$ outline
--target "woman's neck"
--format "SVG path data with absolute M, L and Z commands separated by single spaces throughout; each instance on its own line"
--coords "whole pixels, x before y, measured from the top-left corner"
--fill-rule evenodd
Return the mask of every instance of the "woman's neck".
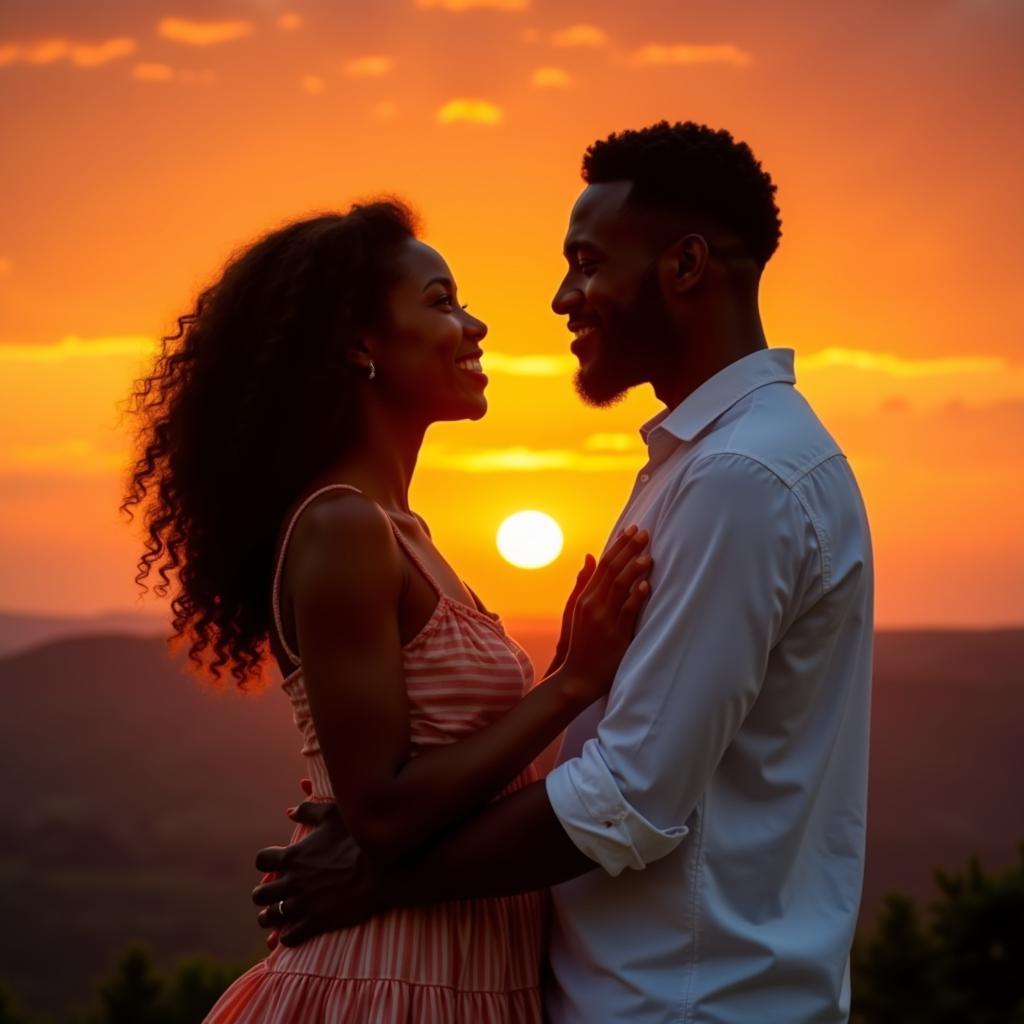
M 348 454 L 326 474 L 326 478 L 352 484 L 363 490 L 385 509 L 398 512 L 409 512 L 408 494 L 427 425 L 417 425 L 387 414 L 386 410 L 368 409 L 363 419 L 363 427 L 359 439 Z

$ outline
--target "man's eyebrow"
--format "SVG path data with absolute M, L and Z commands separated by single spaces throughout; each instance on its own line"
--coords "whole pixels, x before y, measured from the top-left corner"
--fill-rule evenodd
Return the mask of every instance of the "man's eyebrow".
M 596 250 L 597 246 L 585 238 L 570 238 L 565 241 L 563 248 L 563 255 L 567 258 L 569 258 L 583 248 L 592 249 Z
M 455 290 L 452 281 L 446 277 L 436 277 L 428 281 L 424 286 L 423 291 L 425 291 L 433 285 L 436 284 L 440 284 L 446 287 L 450 290 Z

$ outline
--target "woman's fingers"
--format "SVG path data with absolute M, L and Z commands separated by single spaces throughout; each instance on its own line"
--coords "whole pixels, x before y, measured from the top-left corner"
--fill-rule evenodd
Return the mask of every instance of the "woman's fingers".
M 631 632 L 638 616 L 645 602 L 650 595 L 651 591 L 650 583 L 645 579 L 641 579 L 630 591 L 628 596 L 622 606 L 619 616 L 619 622 L 624 628 L 628 628 Z
M 614 552 L 610 549 L 605 560 L 605 572 L 595 587 L 595 594 L 600 599 L 607 598 L 609 589 L 615 584 L 621 574 L 633 561 L 642 556 L 650 538 L 646 530 L 637 530 Z
M 626 550 L 639 530 L 635 525 L 631 525 L 614 539 L 597 563 L 596 567 L 591 579 L 592 584 L 596 587 L 601 584 L 609 569 L 610 564 L 625 550 Z
M 646 551 L 629 560 L 620 570 L 612 582 L 609 593 L 612 601 L 618 600 L 621 606 L 632 591 L 635 583 L 651 571 L 652 559 Z

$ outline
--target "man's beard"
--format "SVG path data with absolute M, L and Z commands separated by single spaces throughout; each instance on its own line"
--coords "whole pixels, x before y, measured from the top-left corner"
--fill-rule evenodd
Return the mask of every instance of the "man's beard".
M 649 354 L 671 343 L 672 328 L 663 305 L 656 269 L 652 266 L 640 281 L 633 301 L 627 308 L 604 316 L 598 328 L 598 348 L 589 366 L 578 370 L 574 378 L 574 387 L 583 402 L 594 407 L 607 408 L 620 402 L 629 390 L 647 379 L 647 368 L 653 363 Z

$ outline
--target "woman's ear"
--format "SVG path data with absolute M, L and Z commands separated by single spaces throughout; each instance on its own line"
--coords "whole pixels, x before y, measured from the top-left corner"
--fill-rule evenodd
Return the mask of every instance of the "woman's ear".
M 347 361 L 360 372 L 364 374 L 369 374 L 373 359 L 369 344 L 365 338 L 360 337 L 350 345 L 346 353 Z
M 669 295 L 682 295 L 693 289 L 702 278 L 708 263 L 709 248 L 706 240 L 701 234 L 691 233 L 681 238 L 667 248 L 662 255 L 659 266 L 659 274 L 663 287 Z

